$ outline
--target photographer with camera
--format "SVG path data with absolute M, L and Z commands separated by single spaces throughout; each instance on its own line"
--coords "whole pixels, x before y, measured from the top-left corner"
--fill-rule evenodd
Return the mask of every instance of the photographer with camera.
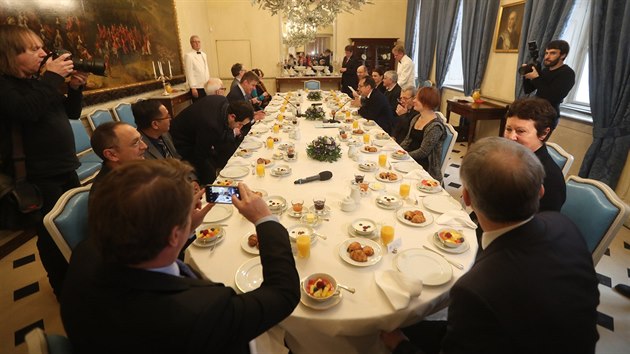
M 553 121 L 552 130 L 557 126 L 560 114 L 559 105 L 568 94 L 574 85 L 575 81 L 575 73 L 569 66 L 564 63 L 569 51 L 569 44 L 563 40 L 555 40 L 550 42 L 546 45 L 542 71 L 538 60 L 539 54 L 536 42 L 529 42 L 528 46 L 532 62 L 523 65 L 519 68 L 519 72 L 523 77 L 524 92 L 528 94 L 536 91 L 536 96 L 545 99 L 551 103 L 557 113 L 557 118 Z
M 0 25 L 0 119 L 0 154 L 2 161 L 2 173 L 15 178 L 16 170 L 15 165 L 20 165 L 20 158 L 15 164 L 13 157 L 13 137 L 19 142 L 20 138 L 25 162 L 26 182 L 39 190 L 41 205 L 37 224 L 37 245 L 41 261 L 48 274 L 49 280 L 55 294 L 59 295 L 68 264 L 43 225 L 41 218 L 52 209 L 60 196 L 66 191 L 81 184 L 75 171 L 80 165 L 76 155 L 74 137 L 69 119 L 79 119 L 81 114 L 82 90 L 89 74 L 76 71 L 68 53 L 50 59 L 44 50 L 41 38 L 28 28 L 12 25 Z M 67 97 L 59 91 L 66 77 L 69 77 Z M 39 76 L 41 68 L 45 68 L 45 72 Z

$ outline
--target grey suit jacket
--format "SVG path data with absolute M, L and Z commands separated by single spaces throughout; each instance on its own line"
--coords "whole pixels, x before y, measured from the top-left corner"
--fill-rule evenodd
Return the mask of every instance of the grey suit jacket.
M 160 151 L 159 147 L 154 145 L 151 139 L 145 134 L 141 131 L 139 131 L 141 135 L 142 141 L 147 145 L 147 149 L 144 155 L 145 159 L 160 159 L 164 158 Z M 171 137 L 169 133 L 162 134 L 162 139 L 174 158 L 181 159 L 181 155 L 178 154 Z

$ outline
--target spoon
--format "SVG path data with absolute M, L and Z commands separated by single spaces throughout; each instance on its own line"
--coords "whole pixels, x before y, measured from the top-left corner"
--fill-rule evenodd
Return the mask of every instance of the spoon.
M 347 291 L 353 294 L 354 294 L 356 290 L 354 289 L 356 288 L 349 287 L 341 284 L 337 284 L 338 287 Z

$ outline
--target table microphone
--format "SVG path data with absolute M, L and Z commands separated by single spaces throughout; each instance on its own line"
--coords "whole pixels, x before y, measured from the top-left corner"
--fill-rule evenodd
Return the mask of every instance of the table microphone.
M 310 182 L 319 180 L 323 181 L 328 180 L 332 178 L 332 172 L 330 171 L 322 171 L 317 175 L 299 179 L 294 181 L 294 184 L 302 184 Z

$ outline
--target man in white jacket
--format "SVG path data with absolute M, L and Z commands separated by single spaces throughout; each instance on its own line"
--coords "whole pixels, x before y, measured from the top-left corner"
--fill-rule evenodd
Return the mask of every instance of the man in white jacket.
M 397 82 L 401 88 L 414 87 L 415 89 L 415 71 L 414 64 L 410 57 L 405 54 L 405 48 L 401 45 L 397 45 L 392 49 L 392 53 L 397 63 L 397 68 L 398 80 Z
M 192 35 L 190 38 L 190 42 L 192 50 L 184 55 L 185 72 L 187 83 L 191 90 L 194 103 L 197 99 L 207 96 L 204 88 L 205 83 L 209 80 L 209 72 L 206 54 L 201 49 L 201 43 L 200 38 L 196 35 Z

